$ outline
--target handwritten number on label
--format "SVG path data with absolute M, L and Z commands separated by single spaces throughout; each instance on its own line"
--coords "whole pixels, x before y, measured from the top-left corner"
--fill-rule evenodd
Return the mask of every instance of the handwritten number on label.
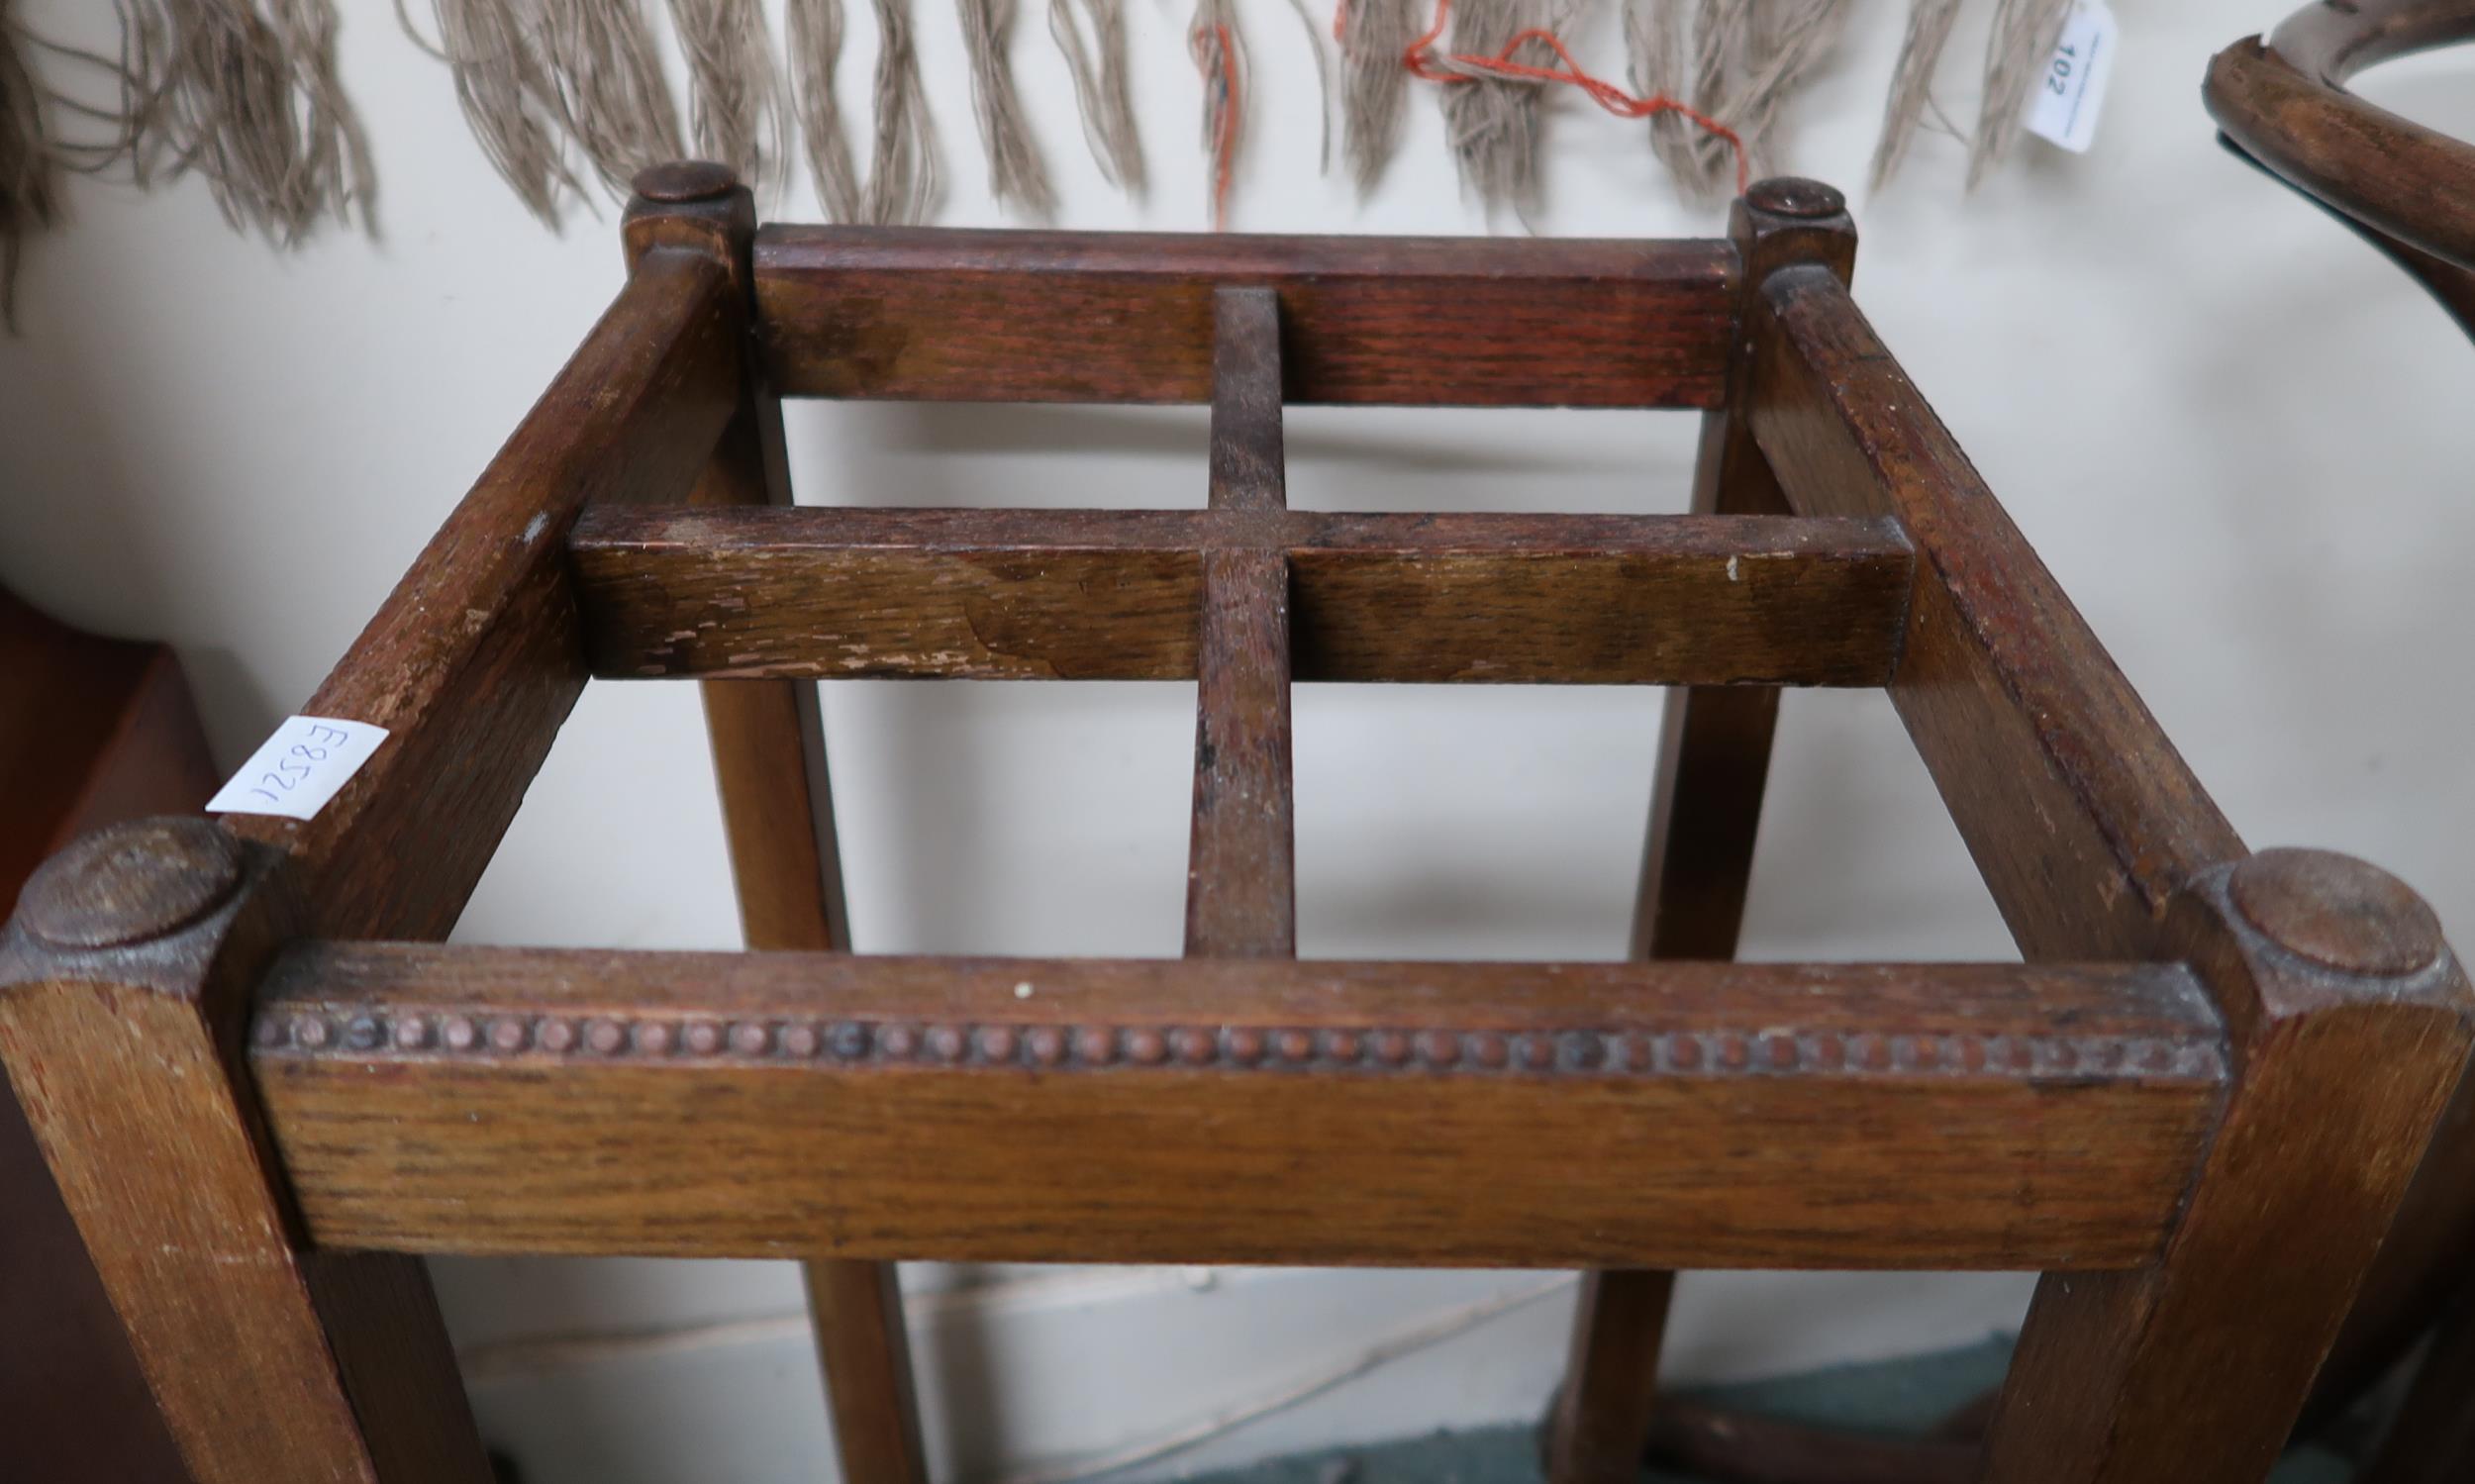
M 358 722 L 293 717 L 279 727 L 208 806 L 211 812 L 264 812 L 297 819 L 310 819 L 347 781 L 385 736 L 384 730 Z

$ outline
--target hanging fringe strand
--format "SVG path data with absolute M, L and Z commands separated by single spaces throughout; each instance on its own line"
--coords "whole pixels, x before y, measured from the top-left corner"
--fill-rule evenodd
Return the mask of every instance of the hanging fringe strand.
M 1243 90 L 1248 69 L 1242 36 L 1238 30 L 1232 0 L 1200 0 L 1188 35 L 1189 49 L 1204 84 L 1203 143 L 1211 163 L 1212 214 L 1215 231 L 1224 229 L 1242 121 Z
M 171 177 L 194 170 L 205 178 L 226 221 L 285 247 L 297 243 L 327 216 L 346 221 L 355 214 L 374 232 L 371 168 L 360 127 L 336 75 L 336 14 L 328 0 L 134 0 L 125 11 L 126 118 L 119 121 L 131 176 L 143 185 L 160 170 Z
M 1067 62 L 1088 144 L 1106 180 L 1138 198 L 1146 189 L 1144 160 L 1133 111 L 1127 61 L 1125 0 L 1049 0 L 1049 32 Z M 1087 44 L 1075 14 L 1078 7 L 1088 12 L 1091 36 Z
M 1043 219 L 1054 212 L 1054 199 L 1041 159 L 1017 95 L 1007 50 L 1015 9 L 1014 0 L 957 0 L 972 73 L 975 116 L 989 166 L 992 194 L 999 202 Z
M 1906 32 L 1894 71 L 1881 134 L 1869 169 L 1869 186 L 1878 191 L 1894 176 L 1928 110 L 1932 76 L 1957 20 L 1961 0 L 1911 0 Z
M 874 80 L 876 143 L 869 187 L 869 221 L 880 225 L 925 223 L 936 208 L 939 191 L 936 140 L 911 32 L 910 0 L 874 0 L 880 48 Z
M 1840 32 L 1849 0 L 1754 0 L 1754 41 L 1745 73 L 1721 115 L 1742 138 L 1755 170 L 1767 174 L 1772 167 L 1777 118 L 1787 99 L 1801 86 Z
M 1335 14 L 1335 34 L 1342 54 L 1342 111 L 1345 155 L 1360 195 L 1371 191 L 1398 148 L 1408 73 L 1403 61 L 1417 31 L 1418 0 L 1342 0 Z
M 1459 65 L 1459 56 L 1479 55 L 1536 70 L 1549 51 L 1543 41 L 1568 22 L 1577 6 L 1568 0 L 1464 0 L 1449 24 L 1455 50 L 1435 66 L 1441 74 L 1465 77 L 1470 85 L 1448 89 L 1442 97 L 1447 128 L 1463 180 L 1489 205 L 1509 204 L 1527 220 L 1540 205 L 1538 167 L 1540 140 L 1538 80 L 1524 73 L 1491 68 L 1473 70 Z
M 565 130 L 612 197 L 624 200 L 638 171 L 684 154 L 679 117 L 642 0 L 527 0 L 537 9 L 539 56 L 557 98 Z
M 761 0 L 669 0 L 670 12 L 690 77 L 691 119 L 696 148 L 701 154 L 730 166 L 762 197 L 779 184 L 788 143 L 784 111 Z
M 33 74 L 19 47 L 20 35 L 12 17 L 10 0 L 0 0 L 0 328 L 13 333 L 17 329 L 14 288 L 24 237 L 55 223 L 60 205 L 52 170 L 52 158 Z
M 842 49 L 843 12 L 841 0 L 787 0 L 786 22 L 792 95 L 820 204 L 830 221 L 842 224 L 863 222 L 866 211 L 863 191 L 854 169 L 835 88 L 835 75 Z
M 450 65 L 458 104 L 491 164 L 536 217 L 555 228 L 561 194 L 577 185 L 561 160 L 563 131 L 559 100 L 528 39 L 515 0 L 433 0 L 441 42 L 434 47 L 420 36 L 403 0 L 396 0 L 396 19 L 415 44 Z
M 2051 56 L 2070 10 L 2071 0 L 1999 0 L 1986 54 L 1981 108 L 1970 149 L 1966 182 L 1970 190 L 2007 157 L 2023 126 L 2028 93 Z
M 1682 95 L 1681 74 L 1684 57 L 1684 0 L 1629 0 L 1623 16 L 1631 82 L 1642 96 L 1677 97 Z M 1699 137 L 1679 110 L 1662 110 L 1649 116 L 1646 127 L 1653 154 L 1680 183 L 1699 180 L 1702 172 L 1695 145 Z
M 1750 179 L 1748 153 L 1736 133 L 1707 114 L 1663 93 L 1637 97 L 1584 71 L 1559 38 L 1551 31 L 1535 28 L 1512 36 L 1497 54 L 1489 55 L 1455 52 L 1439 57 L 1432 49 L 1446 28 L 1451 0 L 1438 0 L 1435 24 L 1406 49 L 1402 61 L 1412 76 L 1443 85 L 1468 84 L 1487 78 L 1573 85 L 1604 110 L 1622 119 L 1647 119 L 1670 113 L 1692 123 L 1735 156 L 1736 189 L 1740 195 Z M 1514 59 L 1514 54 L 1525 43 L 1544 47 L 1561 65 L 1543 68 Z
M 911 46 L 907 0 L 876 0 L 880 50 L 875 75 L 874 120 L 876 146 L 865 184 L 855 170 L 834 82 L 842 45 L 843 14 L 841 0 L 789 0 L 787 12 L 793 75 L 792 90 L 819 197 L 832 221 L 904 226 L 924 220 L 932 206 L 936 183 L 930 123 L 920 91 L 917 59 Z

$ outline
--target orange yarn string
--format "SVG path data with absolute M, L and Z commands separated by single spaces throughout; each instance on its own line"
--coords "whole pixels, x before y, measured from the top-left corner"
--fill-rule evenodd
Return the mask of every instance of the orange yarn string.
M 1534 27 L 1513 37 L 1496 56 L 1446 52 L 1445 58 L 1461 71 L 1439 67 L 1433 51 L 1447 26 L 1450 0 L 1437 0 L 1435 24 L 1403 52 L 1404 66 L 1419 79 L 1448 85 L 1477 80 L 1471 73 L 1575 86 L 1608 112 L 1621 118 L 1638 119 L 1661 113 L 1678 114 L 1730 146 L 1735 157 L 1737 194 L 1742 195 L 1749 183 L 1749 159 L 1740 136 L 1717 120 L 1664 93 L 1639 98 L 1586 72 L 1553 32 Z M 1560 69 L 1534 66 L 1513 60 L 1513 52 L 1534 40 L 1549 48 L 1562 64 Z M 1345 0 L 1335 16 L 1335 41 L 1344 41 Z
M 1225 227 L 1240 115 L 1241 101 L 1238 65 L 1228 26 L 1217 25 L 1210 29 L 1219 42 L 1226 98 L 1213 142 L 1214 165 L 1213 221 L 1216 232 Z M 1209 88 L 1210 65 L 1203 43 L 1208 33 L 1199 26 L 1190 33 L 1190 49 Z

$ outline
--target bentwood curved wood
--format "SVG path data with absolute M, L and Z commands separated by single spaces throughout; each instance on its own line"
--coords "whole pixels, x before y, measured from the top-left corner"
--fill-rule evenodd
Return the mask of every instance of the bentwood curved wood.
M 312 818 L 164 819 L 91 837 L 45 865 L 0 949 L 0 1054 L 188 1462 L 203 1484 L 480 1484 L 486 1466 L 418 1253 L 780 1256 L 808 1261 L 844 1477 L 872 1484 L 923 1478 L 893 1259 L 1560 1266 L 1591 1270 L 1550 1453 L 1557 1484 L 1630 1480 L 1649 1424 L 1668 1273 L 1684 1267 L 2004 1268 L 2045 1272 L 1980 1456 L 1993 1484 L 2250 1484 L 2282 1445 L 2467 1057 L 2475 1000 L 2429 910 L 2396 879 L 2346 856 L 2244 847 L 1847 294 L 1855 234 L 1835 191 L 1802 180 L 1757 184 L 1721 240 L 1659 243 L 1149 237 L 755 227 L 747 193 L 711 165 L 649 171 L 625 220 L 631 271 L 612 306 L 304 711 L 389 734 Z M 1195 679 L 1198 717 L 1185 959 L 1100 962 L 849 954 L 814 683 L 834 676 Z M 1663 733 L 1632 963 L 1305 963 L 1295 958 L 1289 695 L 1297 680 L 1680 686 Z M 703 684 L 752 954 L 549 951 L 442 943 L 583 685 L 677 676 Z M 2025 956 L 1986 965 L 1731 963 L 1781 686 L 1885 687 Z M 780 397 L 1210 403 L 1211 460 L 1180 509 L 1072 512 L 791 507 Z M 1692 513 L 1678 516 L 1343 515 L 1288 509 L 1280 427 L 1289 402 L 1659 407 L 1702 418 Z
M 2266 38 L 2239 41 L 2212 60 L 2203 93 L 2228 145 L 2348 222 L 2420 280 L 2470 335 L 2475 337 L 2475 144 L 2453 139 L 2367 102 L 2347 90 L 2346 81 L 2367 67 L 2408 53 L 2475 40 L 2475 0 L 2322 0 L 2290 16 Z

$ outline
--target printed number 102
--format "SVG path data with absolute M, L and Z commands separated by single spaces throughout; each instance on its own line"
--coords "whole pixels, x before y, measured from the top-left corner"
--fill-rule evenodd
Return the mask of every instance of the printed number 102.
M 2058 48 L 2050 63 L 2045 83 L 2046 89 L 2057 97 L 2067 96 L 2069 92 L 2068 84 L 2077 69 L 2076 47 L 2067 44 Z

